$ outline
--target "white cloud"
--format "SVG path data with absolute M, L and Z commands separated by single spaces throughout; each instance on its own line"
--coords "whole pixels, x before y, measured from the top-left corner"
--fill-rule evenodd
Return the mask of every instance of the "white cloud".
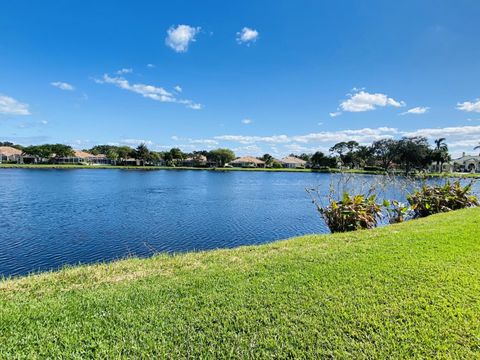
M 456 108 L 459 110 L 467 112 L 480 112 L 480 99 L 476 99 L 476 100 L 472 102 L 468 101 L 462 102 L 464 103 L 458 103 Z
M 303 143 L 335 143 L 337 142 L 354 140 L 360 143 L 366 143 L 385 138 L 392 138 L 398 133 L 398 129 L 385 127 L 378 128 L 351 129 L 335 131 L 328 131 L 291 137 L 292 141 Z
M 315 153 L 316 151 L 320 151 L 326 153 L 330 152 L 329 151 L 329 147 L 310 146 L 310 147 L 295 143 L 291 143 L 293 144 L 288 144 L 284 146 L 284 149 L 289 153 L 294 153 L 298 154 L 303 153 Z
M 246 119 L 241 120 L 242 124 L 246 124 L 247 125 L 252 123 L 253 121 L 250 119 L 246 118 Z
M 25 121 L 18 123 L 17 127 L 21 129 L 25 129 L 32 128 L 42 127 L 48 124 L 48 122 L 44 120 L 42 121 Z
M 448 143 L 449 148 L 453 149 L 457 149 L 459 148 L 465 150 L 471 150 L 477 146 L 479 145 L 479 141 L 476 139 L 471 139 L 467 140 L 459 140 L 453 141 Z
M 251 144 L 259 142 L 270 143 L 287 143 L 292 140 L 286 135 L 264 136 L 254 136 L 232 135 L 223 135 L 214 137 L 214 139 L 222 141 L 226 141 L 237 142 L 243 144 Z
M 342 113 L 341 111 L 337 111 L 335 112 L 331 112 L 329 113 L 330 117 L 336 117 L 341 115 Z
M 156 66 L 154 64 L 150 63 L 146 65 L 148 68 L 155 68 Z
M 189 144 L 187 145 L 181 145 L 183 146 L 187 146 L 191 147 L 191 146 L 196 144 L 207 145 L 217 145 L 219 141 L 212 139 L 193 139 L 184 137 L 180 137 L 176 135 L 172 136 L 171 135 L 171 140 L 176 141 L 181 141 L 186 142 Z
M 236 147 L 232 149 L 236 154 L 238 156 L 242 156 L 251 155 L 256 156 L 254 155 L 259 155 L 265 152 L 262 148 L 257 145 L 247 145 L 249 146 Z
M 15 115 L 30 115 L 29 106 L 28 104 L 21 103 L 11 97 L 3 95 L 0 94 L 0 114 Z
M 202 109 L 204 107 L 201 104 L 195 103 L 191 100 L 185 99 L 178 99 L 173 93 L 169 92 L 163 88 L 151 85 L 141 84 L 130 84 L 129 81 L 124 78 L 120 77 L 111 77 L 107 74 L 103 74 L 105 75 L 100 79 L 95 79 L 95 82 L 102 84 L 112 84 L 122 89 L 130 91 L 141 95 L 144 97 L 149 98 L 156 101 L 162 102 L 175 103 L 182 104 L 189 108 L 196 110 Z
M 170 47 L 177 52 L 184 52 L 188 51 L 189 44 L 196 41 L 195 37 L 199 32 L 201 28 L 199 27 L 192 27 L 188 25 L 179 25 L 170 27 L 167 31 L 167 36 L 165 40 L 166 45 Z
M 428 112 L 430 108 L 428 107 L 415 107 L 410 109 L 405 112 L 404 112 L 399 115 L 416 114 L 414 115 L 424 114 Z
M 192 102 L 188 103 L 187 102 L 186 106 L 191 109 L 196 110 L 200 110 L 204 107 L 203 106 L 202 104 L 194 103 L 190 103 Z M 188 99 L 187 101 L 189 101 Z
M 400 138 L 404 136 L 424 136 L 431 140 L 441 137 L 446 137 L 448 145 L 453 151 L 453 156 L 459 156 L 462 151 L 471 152 L 474 146 L 478 145 L 480 137 L 480 125 L 478 126 L 466 126 L 435 128 L 427 128 L 410 131 L 403 131 L 396 128 L 385 127 L 353 129 L 347 129 L 335 131 L 327 131 L 297 135 L 248 136 L 242 135 L 226 135 L 216 136 L 211 139 L 192 139 L 175 137 L 191 145 L 204 144 L 209 146 L 218 145 L 223 146 L 223 143 L 236 143 L 240 146 L 225 144 L 237 152 L 259 155 L 266 152 L 282 155 L 301 152 L 312 153 L 319 150 L 325 152 L 335 143 L 353 140 L 366 145 L 370 144 L 374 141 L 386 138 Z
M 372 94 L 362 90 L 353 94 L 348 94 L 349 98 L 341 102 L 340 106 L 343 111 L 350 112 L 362 112 L 374 110 L 378 107 L 387 107 L 385 106 L 400 107 L 405 106 L 405 103 L 402 101 L 398 101 L 390 97 L 385 94 L 379 93 L 374 93 Z
M 181 86 L 178 85 L 174 87 L 174 90 L 179 93 L 181 93 L 183 90 Z
M 246 43 L 247 45 L 254 42 L 258 39 L 259 35 L 258 31 L 257 30 L 246 27 L 245 27 L 239 32 L 236 33 L 237 37 L 236 39 L 239 44 Z
M 55 82 L 51 82 L 50 84 L 55 87 L 59 88 L 59 89 L 67 91 L 71 91 L 75 90 L 75 87 L 72 85 L 68 83 L 64 82 L 57 81 Z
M 133 73 L 133 69 L 129 68 L 123 68 L 119 70 L 115 73 L 120 75 L 124 74 L 128 74 Z
M 215 139 L 221 141 L 237 142 L 243 144 L 266 143 L 275 144 L 285 144 L 294 142 L 299 143 L 334 143 L 344 141 L 354 140 L 361 143 L 365 143 L 377 140 L 383 138 L 392 138 L 399 133 L 398 129 L 385 127 L 375 128 L 376 129 L 367 128 L 352 130 L 327 131 L 316 133 L 311 133 L 303 135 L 292 136 L 284 135 L 262 136 L 225 135 L 213 137 Z
M 212 145 L 217 145 L 218 143 L 218 141 L 211 139 L 188 139 L 189 143 L 191 144 L 195 144 Z
M 480 126 L 461 126 L 457 127 L 433 128 L 429 128 L 419 129 L 414 131 L 402 133 L 406 136 L 423 136 L 429 138 L 445 137 L 446 138 L 457 136 L 466 137 L 473 137 L 480 138 Z

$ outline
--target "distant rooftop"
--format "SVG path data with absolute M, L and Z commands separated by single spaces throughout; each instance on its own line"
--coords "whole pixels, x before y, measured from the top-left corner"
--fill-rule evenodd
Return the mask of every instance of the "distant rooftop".
M 280 160 L 280 161 L 284 163 L 297 164 L 305 165 L 306 163 L 306 161 L 302 159 L 295 157 L 291 156 L 287 156 Z
M 12 147 L 8 146 L 0 146 L 0 155 L 9 156 L 17 155 L 21 155 L 22 153 L 22 151 Z
M 258 165 L 262 165 L 266 163 L 265 162 L 254 157 L 250 156 L 246 156 L 244 157 L 240 157 L 230 162 L 231 164 L 240 163 L 253 163 Z

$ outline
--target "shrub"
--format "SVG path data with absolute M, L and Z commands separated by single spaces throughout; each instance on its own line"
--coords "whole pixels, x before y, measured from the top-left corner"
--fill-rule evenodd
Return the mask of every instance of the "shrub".
M 367 197 L 360 195 L 351 196 L 346 192 L 345 192 L 341 201 L 331 201 L 329 205 L 325 207 L 320 207 L 317 203 L 317 208 L 332 233 L 352 231 L 362 229 L 368 229 L 376 227 L 381 214 L 381 206 L 375 202 L 376 196 L 374 195 Z
M 272 163 L 271 167 L 276 169 L 283 168 L 283 165 L 279 162 L 275 160 Z
M 414 216 L 414 212 L 412 208 L 406 204 L 403 203 L 396 200 L 389 201 L 385 200 L 383 204 L 386 210 L 388 215 L 388 219 L 390 224 L 401 223 L 413 217 Z
M 414 217 L 418 218 L 427 216 L 438 213 L 461 209 L 474 206 L 479 206 L 478 200 L 475 196 L 471 195 L 472 182 L 464 187 L 460 184 L 460 181 L 456 181 L 452 184 L 448 180 L 445 185 L 422 186 L 422 189 L 416 191 L 407 198 L 414 212 Z

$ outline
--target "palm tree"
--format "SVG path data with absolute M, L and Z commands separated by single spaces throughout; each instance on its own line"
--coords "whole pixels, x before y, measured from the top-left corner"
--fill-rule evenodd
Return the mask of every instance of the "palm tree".
M 437 154 L 437 171 L 442 172 L 443 164 L 448 157 L 448 147 L 446 143 L 446 138 L 441 138 L 434 140 L 435 144 L 435 151 Z M 441 163 L 441 167 L 440 168 L 439 163 Z
M 136 157 L 141 162 L 142 166 L 144 166 L 149 157 L 150 151 L 146 145 L 145 143 L 142 143 L 135 149 Z
M 474 146 L 474 150 L 476 150 L 480 149 L 480 145 L 479 145 L 475 147 Z

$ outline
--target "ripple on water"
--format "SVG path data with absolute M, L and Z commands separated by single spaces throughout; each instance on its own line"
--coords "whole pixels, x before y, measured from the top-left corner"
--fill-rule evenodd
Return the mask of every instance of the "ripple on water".
M 311 173 L 214 172 L 182 171 L 133 172 L 117 170 L 46 171 L 14 169 L 2 169 L 0 173 L 0 275 L 17 275 L 40 270 L 54 269 L 64 265 L 110 260 L 132 255 L 147 256 L 155 252 L 177 252 L 193 250 L 203 250 L 261 243 L 309 233 L 328 232 L 304 189 L 318 186 L 326 191 L 332 175 Z

